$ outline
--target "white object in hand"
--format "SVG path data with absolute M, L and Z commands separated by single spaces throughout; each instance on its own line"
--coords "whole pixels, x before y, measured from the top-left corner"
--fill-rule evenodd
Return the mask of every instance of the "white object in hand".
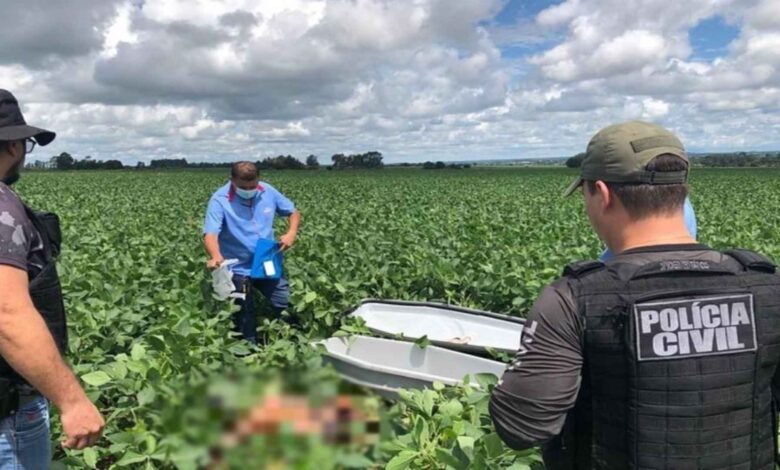
M 219 267 L 212 272 L 212 284 L 214 292 L 214 297 L 218 300 L 226 300 L 229 298 L 245 299 L 245 294 L 236 292 L 235 286 L 233 282 L 233 275 L 231 266 L 237 263 L 238 259 L 229 259 L 222 262 Z

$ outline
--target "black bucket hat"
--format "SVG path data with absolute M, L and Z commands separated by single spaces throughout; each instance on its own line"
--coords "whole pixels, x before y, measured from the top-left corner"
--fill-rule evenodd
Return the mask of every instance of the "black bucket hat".
M 45 146 L 52 142 L 56 136 L 54 132 L 28 125 L 23 116 L 17 100 L 9 91 L 0 89 L 0 141 L 6 141 L 23 140 L 29 138 L 34 139 L 38 145 Z

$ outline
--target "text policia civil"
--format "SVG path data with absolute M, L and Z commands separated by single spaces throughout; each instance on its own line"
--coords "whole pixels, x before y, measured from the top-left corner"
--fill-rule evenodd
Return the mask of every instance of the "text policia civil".
M 736 295 L 709 297 L 698 297 L 682 300 L 659 301 L 650 303 L 637 303 L 634 309 L 636 332 L 636 351 L 640 361 L 725 354 L 756 350 L 756 333 L 753 306 L 753 298 L 751 294 L 738 294 Z

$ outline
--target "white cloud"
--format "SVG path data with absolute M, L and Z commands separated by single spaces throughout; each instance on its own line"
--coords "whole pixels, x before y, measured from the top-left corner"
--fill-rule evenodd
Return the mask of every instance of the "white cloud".
M 643 113 L 642 117 L 652 120 L 665 116 L 669 111 L 669 104 L 662 100 L 658 100 L 651 98 L 646 98 L 642 100 Z
M 379 149 L 391 160 L 565 155 L 581 150 L 597 128 L 626 118 L 654 120 L 680 132 L 689 147 L 778 146 L 780 103 L 780 10 L 777 0 L 566 0 L 514 25 L 496 25 L 494 17 L 504 3 L 500 0 L 150 0 L 122 0 L 89 7 L 94 0 L 79 0 L 95 28 L 76 34 L 68 24 L 71 15 L 44 15 L 24 26 L 24 44 L 17 42 L 31 57 L 0 51 L 0 84 L 18 94 L 29 122 L 57 130 L 59 138 L 34 159 L 63 151 L 105 159 L 119 158 L 129 162 L 164 157 L 203 160 L 283 154 L 306 155 Z M 695 59 L 688 32 L 699 22 L 718 14 L 739 28 L 739 34 L 722 56 L 710 61 Z M 534 52 L 522 57 L 507 57 L 500 47 L 526 45 Z
M 105 58 L 109 58 L 116 55 L 118 46 L 121 42 L 130 43 L 136 43 L 138 39 L 137 35 L 132 30 L 132 17 L 136 8 L 132 3 L 124 3 L 118 7 L 116 14 L 112 21 L 104 32 L 104 37 L 101 54 Z

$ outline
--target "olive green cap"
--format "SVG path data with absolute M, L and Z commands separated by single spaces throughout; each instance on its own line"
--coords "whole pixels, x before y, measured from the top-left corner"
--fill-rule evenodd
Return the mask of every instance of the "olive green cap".
M 571 194 L 586 181 L 600 181 L 618 183 L 655 184 L 682 184 L 687 182 L 689 170 L 670 172 L 655 172 L 646 169 L 647 164 L 656 157 L 665 154 L 670 154 L 678 157 L 688 163 L 688 159 L 682 143 L 674 134 L 660 126 L 642 121 L 632 121 L 609 126 L 596 133 L 590 141 L 581 164 L 581 175 L 572 183 L 564 193 L 564 197 Z

